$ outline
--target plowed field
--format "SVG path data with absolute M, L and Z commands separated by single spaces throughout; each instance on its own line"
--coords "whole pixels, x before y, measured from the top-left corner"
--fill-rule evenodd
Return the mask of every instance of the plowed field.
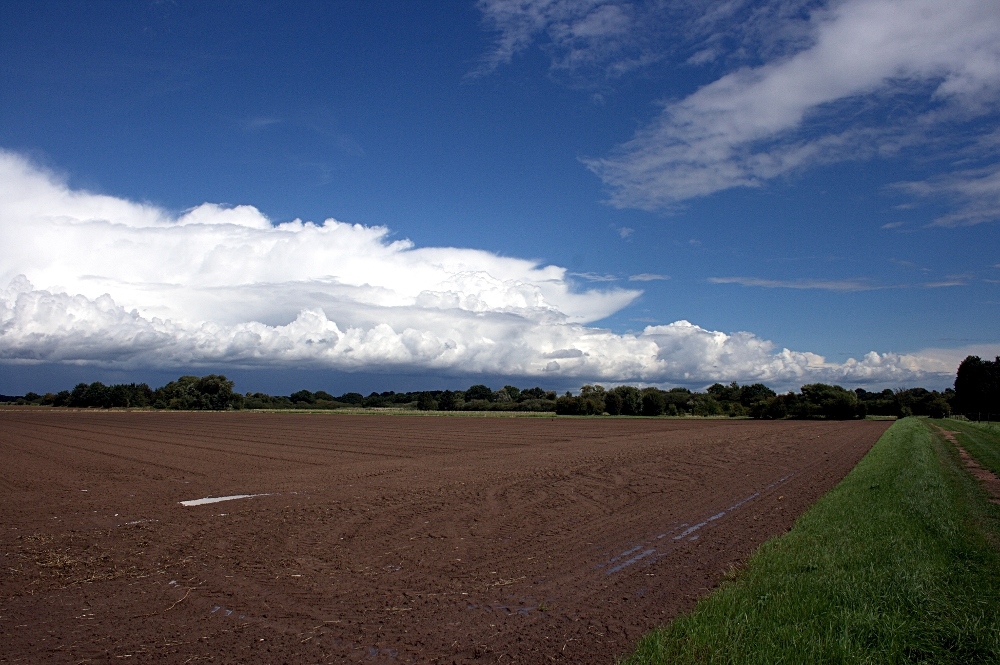
M 884 431 L 889 423 L 609 419 L 398 417 L 230 413 L 86 412 L 6 409 L 0 412 L 0 662 L 106 663 L 385 662 L 611 663 L 644 632 L 690 606 L 763 541 L 788 529 L 800 513 L 844 476 Z M 227 495 L 259 495 L 191 507 L 178 502 Z

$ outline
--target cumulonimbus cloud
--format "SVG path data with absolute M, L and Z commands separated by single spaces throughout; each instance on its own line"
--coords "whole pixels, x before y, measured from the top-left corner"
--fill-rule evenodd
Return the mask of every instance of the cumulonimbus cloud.
M 725 334 L 680 321 L 621 335 L 591 324 L 629 305 L 642 292 L 618 288 L 575 290 L 565 269 L 469 249 L 415 247 L 406 240 L 392 240 L 387 229 L 336 222 L 273 224 L 253 206 L 223 207 L 206 203 L 180 215 L 119 198 L 76 190 L 15 154 L 0 151 L 0 282 L 8 286 L 0 292 L 0 362 L 88 363 L 124 368 L 200 366 L 327 368 L 349 371 L 425 371 L 438 373 L 576 377 L 587 380 L 696 384 L 718 381 L 766 381 L 780 388 L 814 380 L 902 384 L 955 371 L 913 356 L 871 353 L 858 361 L 830 364 L 817 354 L 780 349 L 748 332 Z

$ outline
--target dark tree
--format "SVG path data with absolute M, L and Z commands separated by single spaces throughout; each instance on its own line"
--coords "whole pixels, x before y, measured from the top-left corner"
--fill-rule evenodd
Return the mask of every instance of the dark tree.
M 528 399 L 547 399 L 547 395 L 546 391 L 539 387 L 535 387 L 521 391 L 520 398 L 521 400 Z
M 745 407 L 749 408 L 760 402 L 766 402 L 777 395 L 774 391 L 762 383 L 756 383 L 747 386 L 743 386 L 740 392 L 740 403 Z
M 611 415 L 622 415 L 623 400 L 620 394 L 614 390 L 611 391 L 607 392 L 604 399 L 605 403 L 605 410 Z
M 615 393 L 620 397 L 622 403 L 620 415 L 640 415 L 642 412 L 642 397 L 639 389 L 633 386 L 618 386 L 611 391 Z
M 465 400 L 468 401 L 478 400 L 493 401 L 494 397 L 493 391 L 488 386 L 481 384 L 471 386 L 468 390 L 465 391 Z
M 556 413 L 559 415 L 580 415 L 581 400 L 569 393 L 556 399 Z
M 316 398 L 312 392 L 307 390 L 301 390 L 290 394 L 289 399 L 294 403 L 301 403 L 312 404 L 316 402 Z
M 511 401 L 520 401 L 521 395 L 521 391 L 516 387 L 511 385 L 507 385 L 502 388 L 500 392 L 505 392 Z
M 424 411 L 437 410 L 439 405 L 430 392 L 421 392 L 417 399 L 417 409 Z
M 456 394 L 450 390 L 446 390 L 440 394 L 438 401 L 438 409 L 444 411 L 452 411 L 456 409 L 457 403 Z
M 222 375 L 211 374 L 201 377 L 186 375 L 156 390 L 153 397 L 154 401 L 172 409 L 217 410 L 240 409 L 244 404 L 244 396 L 233 391 L 234 383 Z
M 955 397 L 957 409 L 968 416 L 979 418 L 983 414 L 993 414 L 1000 413 L 1000 355 L 993 361 L 985 361 L 977 356 L 968 356 L 959 366 L 955 382 Z
M 802 386 L 801 393 L 803 398 L 802 405 L 805 409 L 804 417 L 815 416 L 819 415 L 829 419 L 851 419 L 857 417 L 857 396 L 855 392 L 846 390 L 840 386 L 817 383 Z
M 647 416 L 659 416 L 664 414 L 666 410 L 666 400 L 662 391 L 655 388 L 647 388 L 642 391 L 641 398 L 641 405 L 642 415 Z

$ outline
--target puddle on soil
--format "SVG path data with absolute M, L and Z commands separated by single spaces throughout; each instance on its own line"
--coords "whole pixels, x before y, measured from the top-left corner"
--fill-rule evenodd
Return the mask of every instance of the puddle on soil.
M 232 500 L 250 498 L 260 496 L 271 496 L 267 493 L 262 493 L 260 494 L 244 494 L 219 497 L 208 497 L 200 499 L 183 501 L 178 502 L 183 506 L 196 506 L 215 503 Z

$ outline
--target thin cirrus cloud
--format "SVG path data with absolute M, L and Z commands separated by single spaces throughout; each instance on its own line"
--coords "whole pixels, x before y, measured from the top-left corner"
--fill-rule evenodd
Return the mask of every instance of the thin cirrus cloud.
M 1000 220 L 1000 163 L 983 168 L 962 170 L 942 175 L 923 181 L 905 182 L 894 185 L 895 189 L 926 199 L 943 199 L 952 203 L 954 208 L 948 212 L 937 217 L 930 225 L 943 227 L 966 226 Z M 888 224 L 882 228 L 891 228 Z
M 499 34 L 494 46 L 482 59 L 481 64 L 468 75 L 473 78 L 489 74 L 543 37 L 548 40 L 553 69 L 572 72 L 597 69 L 608 75 L 622 74 L 642 66 L 656 59 L 655 52 L 645 41 L 646 33 L 639 28 L 650 23 L 643 20 L 644 4 L 599 0 L 480 0 L 477 4 L 488 28 Z
M 994 114 L 1000 96 L 1000 5 L 993 0 L 846 0 L 811 12 L 806 19 L 788 19 L 774 28 L 799 22 L 803 38 L 785 43 L 786 50 L 762 52 L 763 64 L 739 67 L 681 99 L 667 103 L 658 117 L 608 156 L 583 162 L 607 184 L 613 205 L 651 210 L 672 208 L 680 202 L 734 187 L 757 187 L 767 181 L 816 164 L 897 154 L 916 144 L 926 151 L 936 140 L 941 155 L 958 146 L 941 144 L 940 130 Z M 967 172 L 922 185 L 907 184 L 914 192 L 958 197 L 964 203 L 958 214 L 939 219 L 941 225 L 968 224 L 995 218 L 998 210 L 995 163 L 980 174 Z M 879 111 L 892 108 L 893 123 L 878 120 Z M 902 94 L 908 96 L 906 105 L 893 104 Z
M 813 290 L 823 290 L 841 292 L 853 292 L 877 290 L 891 287 L 875 285 L 865 279 L 849 279 L 833 280 L 811 279 L 781 280 L 752 277 L 738 277 L 712 277 L 707 280 L 714 284 L 735 284 L 748 287 L 781 288 Z
M 948 279 L 912 284 L 878 285 L 864 279 L 843 279 L 839 280 L 805 279 L 782 280 L 753 277 L 712 277 L 707 280 L 714 284 L 735 284 L 748 287 L 798 289 L 801 290 L 822 290 L 838 292 L 856 292 L 889 289 L 914 288 L 942 288 L 966 286 L 968 282 L 966 277 L 949 277 Z
M 16 154 L 0 151 L 0 283 L 8 285 L 0 291 L 0 363 L 81 363 L 120 368 L 214 366 L 331 369 L 362 372 L 398 371 L 576 378 L 591 380 L 697 385 L 720 381 L 763 381 L 779 388 L 820 380 L 853 384 L 902 383 L 936 377 L 942 383 L 954 370 L 929 356 L 869 353 L 859 360 L 833 364 L 817 354 L 781 349 L 749 332 L 726 334 L 681 321 L 621 334 L 591 325 L 631 304 L 642 292 L 614 287 L 574 291 L 564 268 L 474 250 L 443 247 L 416 248 L 407 240 L 390 240 L 388 229 L 337 222 L 274 224 L 252 206 L 223 207 L 206 203 L 177 216 L 151 205 L 74 189 Z M 663 275 L 635 275 L 633 281 L 648 281 Z

